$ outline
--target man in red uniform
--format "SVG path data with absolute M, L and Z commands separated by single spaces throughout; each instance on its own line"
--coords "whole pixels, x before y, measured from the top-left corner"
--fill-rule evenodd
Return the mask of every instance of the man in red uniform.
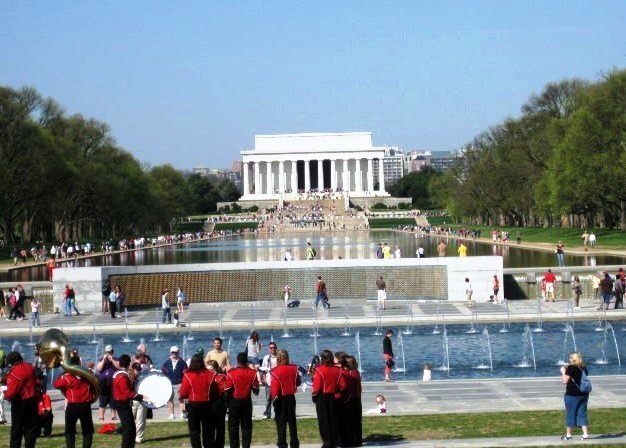
M 35 371 L 32 365 L 24 362 L 20 352 L 10 352 L 6 358 L 6 362 L 10 369 L 7 374 L 7 389 L 4 393 L 4 398 L 11 402 L 11 415 L 12 419 L 10 441 L 10 448 L 20 448 L 22 437 L 24 437 L 26 448 L 34 448 L 39 431 L 38 410 L 39 395 L 40 387 L 37 383 Z
M 315 404 L 318 421 L 319 432 L 323 442 L 322 448 L 334 448 L 338 446 L 338 421 L 335 395 L 341 392 L 345 387 L 341 374 L 340 369 L 333 364 L 334 358 L 332 353 L 328 350 L 323 350 L 320 355 L 320 364 L 315 369 L 313 376 L 312 397 Z
M 237 355 L 237 367 L 226 373 L 225 392 L 227 395 L 229 414 L 228 425 L 230 444 L 230 448 L 239 448 L 239 428 L 241 425 L 241 447 L 248 448 L 251 446 L 252 431 L 252 409 L 251 392 L 258 396 L 259 390 L 259 384 L 256 370 L 252 369 L 247 366 L 247 352 L 242 352 Z
M 216 399 L 211 402 L 211 417 L 214 431 L 212 437 L 213 442 L 212 446 L 215 448 L 224 448 L 225 442 L 225 423 L 226 407 L 224 399 L 224 395 L 226 380 L 226 376 L 220 369 L 218 362 L 214 360 L 210 360 L 207 364 L 208 368 L 214 372 L 215 372 L 214 382 L 216 386 L 217 395 Z
M 135 440 L 136 428 L 131 406 L 130 401 L 132 400 L 143 401 L 144 396 L 135 392 L 131 387 L 133 379 L 129 376 L 134 376 L 134 372 L 129 370 L 131 358 L 125 354 L 120 356 L 119 361 L 120 370 L 116 371 L 113 376 L 112 393 L 113 399 L 115 403 L 123 430 L 121 448 L 135 448 Z
M 84 378 L 80 377 L 68 372 L 67 372 L 57 378 L 53 384 L 54 387 L 60 390 L 67 400 L 67 404 L 65 412 L 65 428 L 66 448 L 75 448 L 76 426 L 77 421 L 80 420 L 82 435 L 82 448 L 90 448 L 92 445 L 94 429 L 91 410 L 91 404 L 95 399 L 95 391 L 89 382 Z M 73 365 L 81 365 L 80 356 L 76 355 L 71 358 L 70 363 Z
M 273 401 L 277 432 L 277 444 L 278 448 L 287 448 L 286 429 L 289 424 L 290 440 L 289 447 L 294 448 L 299 448 L 299 440 L 297 434 L 296 407 L 295 395 L 297 388 L 301 383 L 297 365 L 289 364 L 289 353 L 285 350 L 279 350 L 277 353 L 277 366 L 270 373 L 272 378 L 271 383 L 271 397 Z

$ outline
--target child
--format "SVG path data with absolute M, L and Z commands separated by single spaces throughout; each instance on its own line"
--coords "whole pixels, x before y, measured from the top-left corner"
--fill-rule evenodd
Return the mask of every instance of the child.
M 47 393 L 42 393 L 38 406 L 38 414 L 40 429 L 45 437 L 50 437 L 52 432 L 53 415 L 51 405 L 51 399 Z
M 432 364 L 428 363 L 425 363 L 424 365 L 423 376 L 423 380 L 424 382 L 428 382 L 431 381 L 432 377 Z
M 370 409 L 366 411 L 366 414 L 375 414 L 384 415 L 387 413 L 386 402 L 385 396 L 380 394 L 375 397 L 376 405 L 377 403 L 377 408 Z
M 546 292 L 546 284 L 545 279 L 542 279 L 540 284 L 541 296 L 543 301 L 546 301 L 547 297 Z
M 39 298 L 38 297 L 34 297 L 31 301 L 31 315 L 32 323 L 33 327 L 40 327 L 40 324 L 39 311 L 41 307 L 41 302 Z

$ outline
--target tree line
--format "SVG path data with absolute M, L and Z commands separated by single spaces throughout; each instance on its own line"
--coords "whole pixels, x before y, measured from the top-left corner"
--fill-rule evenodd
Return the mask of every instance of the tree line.
M 8 246 L 19 240 L 23 243 L 39 240 L 48 241 L 63 241 L 121 237 L 175 230 L 171 227 L 178 217 L 215 211 L 217 201 L 235 201 L 240 195 L 233 182 L 182 172 L 168 164 L 150 167 L 134 158 L 130 153 L 116 144 L 106 123 L 77 114 L 69 116 L 54 99 L 42 97 L 32 86 L 17 89 L 0 86 L 0 171 L 2 178 L 0 185 L 0 236 Z
M 540 94 L 533 94 L 523 106 L 520 118 L 508 118 L 477 136 L 462 148 L 460 163 L 444 175 L 432 178 L 429 184 L 430 195 L 435 205 L 447 209 L 453 217 L 467 223 L 490 225 L 499 225 L 591 228 L 596 227 L 626 229 L 626 71 L 616 69 L 604 74 L 597 82 L 572 79 L 547 84 Z

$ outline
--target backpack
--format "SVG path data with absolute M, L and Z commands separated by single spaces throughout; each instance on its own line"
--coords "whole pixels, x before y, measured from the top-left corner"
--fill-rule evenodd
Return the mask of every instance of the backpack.
M 581 376 L 580 383 L 579 385 L 574 382 L 580 391 L 581 392 L 585 394 L 589 394 L 592 390 L 592 383 L 583 369 L 579 369 L 581 370 Z
M 316 257 L 317 254 L 315 249 L 313 248 L 311 248 L 311 252 L 314 258 L 315 257 Z

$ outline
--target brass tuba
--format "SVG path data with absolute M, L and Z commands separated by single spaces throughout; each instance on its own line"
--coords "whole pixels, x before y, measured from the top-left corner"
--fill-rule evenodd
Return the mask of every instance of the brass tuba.
M 68 339 L 64 332 L 56 328 L 53 328 L 46 331 L 41 337 L 37 346 L 39 355 L 48 368 L 62 367 L 65 371 L 85 379 L 89 382 L 94 391 L 94 398 L 92 402 L 96 400 L 100 393 L 100 385 L 97 377 L 88 369 L 82 366 L 70 364 L 70 349 Z

